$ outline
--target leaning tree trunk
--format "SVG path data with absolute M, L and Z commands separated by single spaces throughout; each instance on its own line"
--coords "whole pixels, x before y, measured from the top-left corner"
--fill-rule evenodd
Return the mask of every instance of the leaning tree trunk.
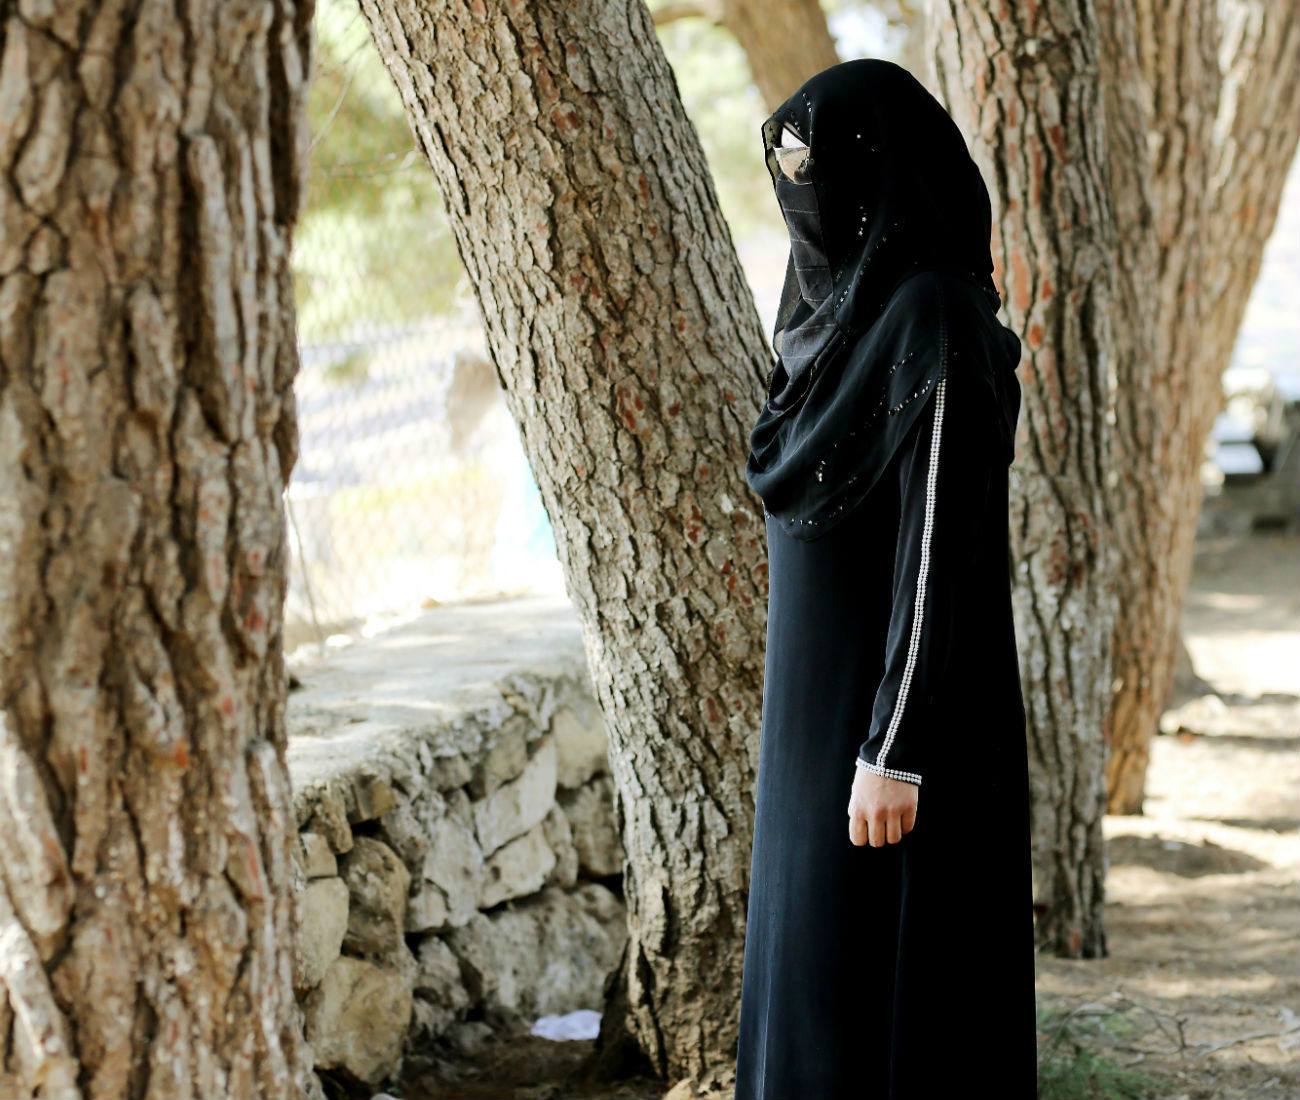
M 1023 340 L 1023 404 L 1011 505 L 1015 605 L 1026 704 L 1031 771 L 1035 895 L 1039 943 L 1071 958 L 1104 955 L 1104 726 L 1108 715 L 1116 560 L 1109 537 L 1106 473 L 1110 469 L 1114 220 L 1108 197 L 1107 134 L 1099 70 L 1100 35 L 1091 8 L 1052 1 L 1032 7 L 982 1 L 936 0 L 929 28 L 937 94 L 948 104 L 989 184 L 995 206 L 993 242 L 1007 313 Z
M 744 52 L 764 103 L 774 110 L 811 76 L 840 61 L 819 0 L 671 0 L 654 8 L 652 15 L 656 26 L 687 17 L 703 17 L 731 32 Z
M 761 512 L 743 477 L 747 436 L 760 406 L 769 362 L 765 341 L 695 130 L 683 110 L 648 12 L 640 2 L 473 4 L 465 0 L 363 0 L 362 9 L 441 189 L 463 262 L 477 293 L 489 346 L 556 535 L 568 590 L 582 623 L 593 681 L 609 730 L 616 810 L 627 855 L 624 876 L 631 934 L 601 1035 L 628 1033 L 660 1073 L 705 1087 L 733 1071 L 753 817 L 752 780 L 760 724 L 767 571 Z
M 0 1095 L 283 1097 L 303 1092 L 304 1057 L 291 986 L 292 905 L 289 847 L 294 827 L 286 768 L 281 613 L 286 571 L 281 492 L 297 451 L 292 386 L 297 360 L 288 255 L 306 158 L 304 84 L 311 51 L 310 0 L 120 4 L 67 0 L 58 4 L 0 3 L 0 110 L 0 625 Z
M 1126 686 L 1123 678 L 1139 673 L 1139 662 L 1155 654 L 1168 627 L 1155 621 L 1169 609 L 1169 578 L 1161 563 L 1167 563 L 1168 537 L 1175 501 L 1150 493 L 1151 486 L 1161 486 L 1170 404 L 1157 350 L 1157 334 L 1148 309 L 1160 264 L 1155 221 L 1150 145 L 1151 88 L 1146 78 L 1135 0 L 1097 0 L 1096 8 L 1102 40 L 1111 208 L 1117 230 L 1113 272 L 1115 287 L 1111 350 L 1115 365 L 1113 460 L 1108 480 L 1112 520 L 1111 531 L 1117 553 L 1116 588 L 1121 597 L 1113 636 L 1110 716 L 1107 725 L 1107 768 L 1112 764 L 1115 723 L 1125 723 L 1128 707 L 1139 706 L 1156 713 L 1147 668 Z M 1133 632 L 1143 614 L 1152 633 Z M 1187 9 L 1179 8 L 1172 21 L 1182 19 Z M 1190 144 L 1200 149 L 1196 134 Z M 1145 574 L 1146 584 L 1133 583 Z
M 1142 140 L 1110 151 L 1113 167 L 1139 165 L 1136 174 L 1149 175 L 1151 218 L 1127 224 L 1120 237 L 1119 270 L 1144 273 L 1134 286 L 1141 332 L 1124 334 L 1150 354 L 1119 354 L 1116 450 L 1120 612 L 1116 626 L 1115 683 L 1108 768 L 1109 812 L 1141 813 L 1150 742 L 1172 685 L 1181 611 L 1190 573 L 1202 497 L 1200 474 L 1206 440 L 1222 403 L 1222 378 L 1276 217 L 1283 186 L 1300 137 L 1300 10 L 1292 0 L 1243 3 L 1195 0 L 1167 11 L 1149 0 L 1117 0 L 1116 9 L 1135 8 L 1143 93 L 1126 123 Z M 1155 247 L 1154 271 L 1145 257 Z M 1157 139 L 1148 153 L 1147 131 Z
M 745 53 L 761 96 L 770 109 L 774 109 L 797 90 L 805 80 L 840 61 L 819 0 L 723 0 L 721 24 L 730 30 Z

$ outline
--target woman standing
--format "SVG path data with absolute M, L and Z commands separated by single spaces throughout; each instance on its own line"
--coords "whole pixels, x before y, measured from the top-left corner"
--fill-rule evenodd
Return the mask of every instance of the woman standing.
M 1007 478 L 1020 402 L 1020 340 L 994 316 L 1002 301 L 991 279 L 990 198 L 960 132 L 939 103 L 904 68 L 866 58 L 835 66 L 808 80 L 762 127 L 767 166 L 790 234 L 790 256 L 772 342 L 778 357 L 752 438 L 746 479 L 764 501 L 770 571 L 766 667 L 737 1064 L 736 1100 L 816 1100 L 834 1097 L 946 1100 L 985 1085 L 1006 1098 L 1036 1096 L 1034 965 L 1026 733 L 1011 605 Z

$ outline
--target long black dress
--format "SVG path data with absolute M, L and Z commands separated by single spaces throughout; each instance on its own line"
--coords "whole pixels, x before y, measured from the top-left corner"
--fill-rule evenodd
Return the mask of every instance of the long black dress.
M 952 368 L 933 390 L 882 479 L 834 529 L 813 541 L 793 537 L 768 513 L 769 595 L 766 667 L 735 1091 L 736 1100 L 816 1100 L 834 1097 L 948 1100 L 988 1087 L 1004 1098 L 1036 1096 L 1033 929 L 1025 724 L 1009 590 L 1008 473 L 989 388 L 975 374 Z M 920 784 L 916 826 L 896 844 L 854 846 L 849 839 L 847 810 L 856 756 Z

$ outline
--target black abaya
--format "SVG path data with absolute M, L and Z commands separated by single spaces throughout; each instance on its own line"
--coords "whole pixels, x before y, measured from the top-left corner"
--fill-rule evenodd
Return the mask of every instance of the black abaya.
M 1007 467 L 993 390 L 959 357 L 929 394 L 889 465 L 867 495 L 827 533 L 813 540 L 793 536 L 768 512 L 769 594 L 766 666 L 737 1063 L 735 1100 L 816 1100 L 833 1097 L 944 1100 L 987 1088 L 1012 1099 L 1036 1096 L 1033 932 L 1026 738 L 1010 597 Z M 920 782 L 916 826 L 896 844 L 854 846 L 849 839 L 847 810 L 856 755 L 874 760 L 892 727 L 888 761 Z M 905 708 L 898 723 L 888 721 L 901 696 Z M 907 688 L 899 690 L 912 651 Z

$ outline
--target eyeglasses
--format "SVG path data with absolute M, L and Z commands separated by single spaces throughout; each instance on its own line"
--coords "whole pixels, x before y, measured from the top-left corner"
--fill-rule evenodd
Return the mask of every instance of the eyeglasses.
M 784 148 L 778 147 L 775 151 L 778 164 L 782 173 L 793 182 L 800 183 L 808 182 L 807 166 L 809 161 L 810 149 L 806 147 Z
M 779 143 L 774 150 L 780 171 L 794 183 L 808 183 L 807 169 L 811 150 L 788 125 L 782 131 Z

